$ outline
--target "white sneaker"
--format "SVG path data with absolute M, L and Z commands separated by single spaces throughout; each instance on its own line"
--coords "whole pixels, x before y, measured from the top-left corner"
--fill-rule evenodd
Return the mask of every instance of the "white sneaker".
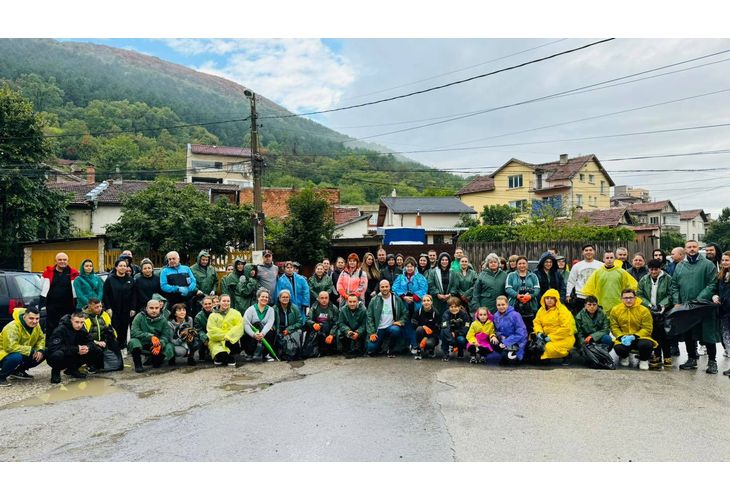
M 629 357 L 624 357 L 626 358 L 620 358 L 619 362 L 621 367 L 622 366 L 624 367 L 628 367 L 630 366 L 630 362 Z
M 707 350 L 705 345 L 699 345 L 697 351 L 698 355 L 703 356 L 703 355 L 707 355 Z
M 648 360 L 642 360 L 640 361 L 639 362 L 639 369 L 642 370 L 649 370 L 649 364 Z

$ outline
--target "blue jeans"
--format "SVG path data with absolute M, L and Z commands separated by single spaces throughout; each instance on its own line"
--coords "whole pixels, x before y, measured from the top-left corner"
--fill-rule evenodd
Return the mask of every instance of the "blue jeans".
M 396 325 L 392 325 L 386 328 L 377 330 L 378 341 L 372 342 L 368 337 L 367 348 L 368 353 L 378 352 L 387 338 L 387 344 L 388 350 L 391 350 L 394 346 L 396 342 L 403 334 L 403 328 Z
M 442 350 L 444 353 L 448 353 L 450 348 L 455 346 L 463 351 L 467 344 L 465 336 L 457 336 L 455 339 L 448 330 L 447 332 L 443 333 L 441 338 L 442 346 Z
M 23 371 L 36 366 L 41 363 L 36 361 L 30 356 L 24 356 L 18 352 L 13 352 L 4 357 L 0 362 L 0 380 L 4 380 L 10 375 L 19 370 Z M 46 359 L 44 357 L 41 362 Z

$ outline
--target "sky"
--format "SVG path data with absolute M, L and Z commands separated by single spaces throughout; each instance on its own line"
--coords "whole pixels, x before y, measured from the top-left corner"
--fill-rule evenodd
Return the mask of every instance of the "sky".
M 508 71 L 410 97 L 354 109 L 310 116 L 315 120 L 339 132 L 388 147 L 426 165 L 464 175 L 488 173 L 513 158 L 536 163 L 556 161 L 563 152 L 571 156 L 595 154 L 616 183 L 649 188 L 653 200 L 670 199 L 679 210 L 702 208 L 716 216 L 727 203 L 722 187 L 730 177 L 730 163 L 727 153 L 626 160 L 635 157 L 709 152 L 726 149 L 727 126 L 655 133 L 660 130 L 730 124 L 730 39 L 636 39 L 622 38 Z M 496 39 L 402 38 L 126 39 L 78 39 L 142 52 L 201 71 L 229 78 L 297 113 L 331 109 L 392 97 L 476 76 L 586 45 L 603 38 L 526 38 Z M 584 92 L 525 104 L 513 104 L 601 83 Z M 680 170 L 719 169 L 700 173 Z M 458 116 L 488 110 L 469 117 Z

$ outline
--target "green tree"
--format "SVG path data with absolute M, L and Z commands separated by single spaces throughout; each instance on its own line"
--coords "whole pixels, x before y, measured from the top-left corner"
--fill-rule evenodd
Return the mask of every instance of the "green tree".
M 506 205 L 488 205 L 484 207 L 480 215 L 484 225 L 510 225 L 515 223 L 515 217 L 519 212 L 519 210 L 510 206 L 505 204 Z
M 29 100 L 6 84 L 0 87 L 0 260 L 17 258 L 19 254 L 18 241 L 64 237 L 68 235 L 70 223 L 66 206 L 67 201 L 64 195 L 48 188 L 45 177 L 48 168 L 42 164 L 47 158 L 51 149 L 50 143 L 44 136 L 42 121 Z
M 118 135 L 102 142 L 92 160 L 96 166 L 100 173 L 114 173 L 118 167 L 121 172 L 133 170 L 132 165 L 133 160 L 140 155 L 139 147 L 135 141 L 130 137 L 125 135 Z
M 189 184 L 181 188 L 169 179 L 159 178 L 148 188 L 129 197 L 124 201 L 120 221 L 107 227 L 107 234 L 116 243 L 143 254 L 152 251 L 166 252 L 174 250 L 179 252 L 182 259 L 188 259 L 204 249 L 219 254 L 225 253 L 229 247 L 246 249 L 253 240 L 253 235 L 250 206 L 236 206 L 222 199 L 211 205 L 205 195 Z
M 64 99 L 64 92 L 58 86 L 55 78 L 51 77 L 47 80 L 36 74 L 24 74 L 15 80 L 14 85 L 21 93 L 24 96 L 30 100 L 36 112 L 42 112 L 62 106 Z
M 661 248 L 669 253 L 674 247 L 684 247 L 685 242 L 685 238 L 679 231 L 673 230 L 661 230 Z
M 456 227 L 474 228 L 479 226 L 479 220 L 470 214 L 462 214 L 457 222 Z
M 704 241 L 718 244 L 720 247 L 725 249 L 730 248 L 730 207 L 725 207 L 718 218 L 710 224 Z M 664 241 L 664 236 L 662 233 L 662 245 Z
M 309 263 L 321 261 L 327 254 L 333 236 L 335 225 L 332 215 L 332 206 L 314 190 L 307 188 L 289 199 L 287 203 L 289 215 L 285 220 L 283 233 L 278 243 L 285 249 L 284 253 L 288 258 L 297 260 L 303 263 Z

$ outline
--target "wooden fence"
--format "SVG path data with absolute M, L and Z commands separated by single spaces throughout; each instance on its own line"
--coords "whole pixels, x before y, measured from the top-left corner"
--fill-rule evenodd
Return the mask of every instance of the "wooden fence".
M 569 265 L 575 259 L 582 260 L 582 246 L 589 242 L 554 241 L 542 242 L 511 242 L 499 241 L 497 242 L 468 242 L 460 245 L 476 269 L 484 260 L 489 253 L 495 253 L 506 258 L 512 255 L 524 255 L 530 260 L 538 260 L 542 254 L 550 248 L 556 249 L 559 255 L 565 256 Z M 596 250 L 596 259 L 602 261 L 603 252 L 607 250 L 614 250 L 618 247 L 627 247 L 630 258 L 634 253 L 641 252 L 650 260 L 654 248 L 651 241 L 611 241 L 607 242 L 591 242 Z

